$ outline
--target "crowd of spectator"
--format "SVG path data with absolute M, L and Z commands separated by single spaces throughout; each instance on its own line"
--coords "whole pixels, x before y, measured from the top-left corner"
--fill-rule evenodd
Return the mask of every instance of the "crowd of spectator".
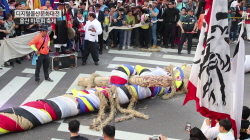
M 78 1 L 69 0 L 66 6 L 67 10 L 70 15 L 70 21 L 68 21 L 68 27 L 72 27 L 75 31 L 76 34 L 74 39 L 69 39 L 67 46 L 68 50 L 77 52 L 84 49 L 84 40 L 85 34 L 84 27 L 87 21 L 89 13 L 94 13 L 97 19 L 101 24 L 103 31 L 108 32 L 110 27 L 129 27 L 126 29 L 119 29 L 115 28 L 108 33 L 107 40 L 103 40 L 103 33 L 98 36 L 99 52 L 100 56 L 103 52 L 103 48 L 109 49 L 112 48 L 117 48 L 120 50 L 129 49 L 133 49 L 134 47 L 155 49 L 159 46 L 166 48 L 170 47 L 173 49 L 178 48 L 177 54 L 182 54 L 183 46 L 187 45 L 187 53 L 190 54 L 194 38 L 198 38 L 202 25 L 204 16 L 205 0 L 169 0 L 155 1 L 143 0 L 136 3 L 132 0 L 131 1 L 117 0 L 93 0 L 88 3 L 84 1 L 77 3 Z M 9 0 L 9 7 L 12 12 L 9 14 L 4 15 L 5 8 L 0 7 L 0 21 L 1 25 L 0 30 L 0 39 L 3 39 L 3 37 L 10 38 L 24 34 L 35 32 L 39 29 L 39 24 L 22 25 L 18 24 L 18 25 L 13 21 L 13 10 L 28 10 L 24 3 L 19 3 L 14 0 Z M 236 43 L 237 37 L 241 26 L 237 24 L 242 21 L 241 16 L 243 8 L 243 0 L 228 0 L 228 9 L 229 33 L 230 43 Z M 40 6 L 40 10 L 49 10 L 56 9 L 49 0 L 47 0 L 44 6 Z M 250 20 L 246 20 L 245 40 L 250 40 Z M 22 58 L 17 58 L 16 61 L 19 65 Z M 135 25 L 141 23 L 141 27 L 133 28 Z M 30 59 L 30 55 L 28 55 L 26 59 Z M 250 12 L 249 7 L 246 12 Z M 13 60 L 9 62 L 13 64 Z M 53 40 L 52 35 L 51 38 Z

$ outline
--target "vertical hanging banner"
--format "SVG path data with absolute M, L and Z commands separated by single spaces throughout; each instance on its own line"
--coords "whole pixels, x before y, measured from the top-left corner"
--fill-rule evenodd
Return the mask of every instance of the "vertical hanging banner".
M 238 72 L 242 67 L 236 66 L 240 63 L 244 64 L 244 58 L 245 54 L 238 55 L 238 53 L 244 53 L 244 51 L 238 51 L 234 56 L 232 66 L 230 60 L 230 48 L 229 44 L 228 23 L 228 11 L 227 0 L 206 0 L 205 13 L 205 17 L 203 22 L 203 26 L 201 31 L 198 45 L 196 51 L 191 72 L 190 77 L 188 84 L 188 92 L 184 101 L 183 105 L 185 105 L 188 101 L 192 100 L 196 100 L 196 110 L 203 116 L 208 117 L 212 119 L 223 119 L 228 118 L 232 123 L 232 127 L 234 131 L 235 137 L 239 133 L 241 121 L 242 104 L 243 100 L 244 88 L 244 72 L 240 73 Z M 241 34 L 239 39 L 238 50 L 244 45 L 241 39 Z M 238 85 L 237 81 L 239 81 L 241 90 L 237 91 Z M 243 62 L 241 57 L 241 56 L 243 57 Z

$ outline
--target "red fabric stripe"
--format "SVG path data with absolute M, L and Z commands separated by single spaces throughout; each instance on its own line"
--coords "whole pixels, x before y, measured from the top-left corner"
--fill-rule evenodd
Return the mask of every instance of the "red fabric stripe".
M 90 112 L 89 108 L 84 104 L 86 109 L 86 112 Z
M 189 81 L 188 82 L 188 86 L 187 84 L 188 91 L 184 100 L 183 106 L 184 105 L 189 101 L 192 100 L 195 100 L 196 96 L 196 92 L 197 88 Z
M 51 115 L 52 119 L 53 120 L 57 120 L 57 116 L 54 110 L 50 105 L 45 102 L 41 101 L 31 101 L 33 102 L 29 102 L 23 105 L 23 106 L 27 106 L 32 107 L 38 109 L 44 109 L 45 110 Z
M 183 106 L 184 105 L 189 101 L 191 100 L 195 100 L 196 104 L 196 108 L 197 112 L 199 112 L 202 116 L 207 117 L 208 117 L 214 120 L 217 119 L 224 119 L 226 118 L 230 120 L 232 124 L 232 128 L 234 131 L 234 135 L 237 136 L 237 131 L 236 124 L 235 120 L 232 119 L 229 114 L 221 113 L 212 111 L 205 107 L 201 107 L 200 104 L 200 100 L 196 95 L 197 88 L 189 81 L 188 84 L 187 89 L 188 87 L 188 93 L 187 91 L 186 98 L 184 100 Z
M 0 114 L 0 121 L 1 119 L 0 123 L 0 127 L 6 130 L 14 132 L 23 131 L 24 131 L 23 127 L 22 129 L 20 125 L 15 122 L 15 121 L 8 117 L 4 115 Z
M 122 78 L 118 76 L 111 76 L 110 81 L 111 83 L 116 84 L 126 84 L 127 83 L 127 79 Z

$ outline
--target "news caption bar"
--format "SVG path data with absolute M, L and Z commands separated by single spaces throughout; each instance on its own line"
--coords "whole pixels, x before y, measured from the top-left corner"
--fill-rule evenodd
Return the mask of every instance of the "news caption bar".
M 26 25 L 35 24 L 44 24 L 49 25 L 53 22 L 55 25 L 56 23 L 56 19 L 50 18 L 15 18 L 14 20 L 15 24 L 19 25 L 22 24 Z
M 15 14 L 14 12 L 15 16 L 13 17 L 18 18 L 52 18 L 59 17 L 63 16 L 60 14 L 62 13 L 61 10 L 15 10 Z

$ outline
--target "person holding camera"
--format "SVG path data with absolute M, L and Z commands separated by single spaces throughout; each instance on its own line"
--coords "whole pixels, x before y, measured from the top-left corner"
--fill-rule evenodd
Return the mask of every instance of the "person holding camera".
M 215 140 L 213 139 L 217 138 L 218 134 L 220 133 L 219 128 L 219 120 L 215 120 L 216 123 L 215 126 L 212 127 L 211 120 L 210 118 L 206 118 L 203 123 L 201 129 L 202 133 L 205 135 L 208 140 Z
M 6 14 L 6 20 L 4 24 L 4 26 L 8 32 L 7 37 L 8 38 L 12 38 L 16 36 L 15 25 L 15 23 L 14 22 L 11 14 Z
M 158 3 L 157 1 L 153 1 L 152 5 L 149 5 L 149 12 L 151 19 L 151 25 L 150 32 L 151 34 L 149 40 L 149 44 L 152 44 L 153 45 L 152 48 L 153 49 L 157 48 L 157 38 L 156 34 L 157 26 L 157 17 L 159 13 L 159 10 L 157 8 Z M 152 35 L 152 40 L 151 38 Z
M 180 11 L 183 9 L 181 8 L 186 8 L 186 4 L 183 2 L 181 1 L 183 0 L 177 0 L 176 8 Z
M 131 41 L 131 37 L 132 29 L 128 29 L 124 31 L 124 38 L 123 49 L 127 48 L 126 47 L 126 45 L 128 49 L 132 49 L 130 45 Z M 129 28 L 133 27 L 135 24 L 135 18 L 132 14 L 132 10 L 128 10 L 127 12 L 126 19 L 126 26 Z
M 139 29 L 141 28 L 133 28 L 131 36 L 131 47 L 136 47 L 140 45 L 139 36 Z M 141 9 L 141 7 L 139 6 L 137 6 L 131 10 L 133 10 L 133 15 L 135 19 L 135 24 L 136 24 L 140 23 L 140 19 L 142 14 Z
M 8 32 L 4 26 L 3 23 L 4 23 L 3 19 L 4 18 L 0 16 L 0 40 L 2 40 L 5 36 L 6 38 L 6 35 Z
M 126 18 L 124 13 L 124 9 L 123 8 L 119 8 L 119 10 L 115 13 L 114 14 L 114 26 L 116 26 L 120 27 L 126 24 L 125 19 L 126 21 L 125 17 Z M 120 29 L 114 29 L 114 48 L 117 47 L 118 43 L 118 39 L 119 41 L 119 48 L 117 49 L 122 50 L 123 41 L 124 35 L 124 30 Z
M 187 12 L 188 14 L 187 15 L 180 18 L 180 25 L 179 23 L 182 32 L 180 46 L 179 44 L 178 50 L 178 54 L 182 54 L 181 53 L 183 46 L 183 45 L 186 40 L 187 37 L 188 39 L 188 45 L 187 50 L 188 54 L 190 54 L 192 46 L 192 42 L 194 31 L 195 33 L 198 25 L 197 23 L 197 19 L 194 15 L 194 10 L 190 9 L 188 9 Z
M 179 12 L 179 10 L 175 8 L 174 7 L 175 2 L 173 1 L 172 1 L 168 3 L 168 7 L 164 12 L 162 18 L 163 16 L 163 24 L 165 25 L 163 25 L 165 33 L 163 39 L 163 43 L 166 49 L 167 47 L 168 49 L 169 38 L 170 36 L 170 40 L 171 48 L 174 48 L 175 47 L 174 44 L 175 28 L 176 29 L 175 27 L 177 26 L 177 22 L 178 22 L 180 17 Z

